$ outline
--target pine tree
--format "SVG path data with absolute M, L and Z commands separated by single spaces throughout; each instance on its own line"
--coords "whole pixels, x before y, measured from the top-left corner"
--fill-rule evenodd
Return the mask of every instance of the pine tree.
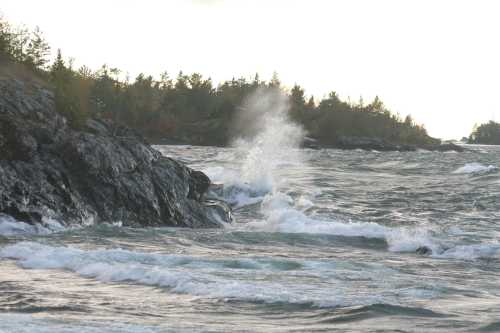
M 50 53 L 50 47 L 43 37 L 42 33 L 37 26 L 31 34 L 26 50 L 26 56 L 25 63 L 30 66 L 34 68 L 43 69 L 48 62 L 48 57 Z

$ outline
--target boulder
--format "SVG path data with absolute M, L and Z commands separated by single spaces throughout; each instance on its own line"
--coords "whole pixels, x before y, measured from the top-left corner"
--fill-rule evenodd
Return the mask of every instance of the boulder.
M 231 220 L 230 209 L 222 202 L 204 201 L 204 194 L 210 186 L 210 179 L 201 172 L 192 170 L 176 160 L 163 156 L 134 131 L 105 120 L 89 120 L 84 128 L 78 131 L 69 127 L 65 118 L 55 111 L 54 96 L 50 89 L 34 80 L 18 80 L 14 77 L 0 74 L 0 212 L 11 216 L 18 220 L 33 224 L 43 223 L 44 219 L 54 219 L 65 225 L 121 221 L 123 225 L 136 226 L 173 226 L 198 228 L 207 227 L 218 227 Z

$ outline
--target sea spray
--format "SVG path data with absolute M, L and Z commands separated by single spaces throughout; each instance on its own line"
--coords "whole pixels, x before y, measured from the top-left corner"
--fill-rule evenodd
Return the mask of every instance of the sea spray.
M 224 199 L 232 204 L 236 208 L 244 206 L 257 204 L 263 200 L 264 196 L 276 194 L 287 180 L 283 177 L 279 177 L 278 173 L 284 166 L 301 165 L 303 159 L 299 147 L 304 137 L 305 131 L 298 125 L 292 122 L 288 116 L 290 105 L 289 99 L 283 92 L 276 88 L 259 88 L 245 99 L 234 119 L 232 128 L 233 136 L 234 159 L 238 161 L 239 168 L 234 170 L 226 168 L 213 168 L 204 170 L 213 181 L 224 183 Z
M 300 163 L 302 158 L 299 147 L 304 137 L 304 130 L 289 119 L 288 112 L 290 107 L 289 98 L 278 89 L 274 88 L 259 88 L 251 95 L 247 97 L 235 120 L 234 128 L 238 133 L 233 145 L 240 151 L 247 154 L 241 170 L 241 180 L 256 191 L 267 192 L 277 191 L 280 187 L 279 180 L 274 174 L 281 164 Z
M 258 230 L 289 233 L 319 233 L 349 236 L 364 236 L 378 238 L 384 238 L 391 233 L 389 228 L 373 223 L 345 223 L 334 221 L 322 221 L 308 217 L 300 208 L 300 198 L 294 198 L 291 194 L 286 192 L 288 178 L 279 175 L 282 168 L 296 164 L 303 166 L 306 162 L 299 147 L 305 133 L 303 129 L 288 118 L 289 100 L 279 89 L 260 89 L 246 99 L 235 122 L 235 126 L 240 134 L 234 142 L 234 146 L 244 159 L 238 178 L 240 193 L 236 194 L 232 193 L 232 199 L 237 198 L 239 203 L 254 203 L 248 195 L 261 199 L 260 211 L 266 220 L 247 224 L 246 228 L 253 230 Z
M 411 252 L 423 246 L 427 247 L 434 253 L 441 253 L 443 250 L 433 236 L 433 232 L 427 228 L 414 229 L 409 227 L 392 228 L 373 222 L 326 220 L 314 218 L 306 214 L 303 206 L 304 196 L 297 197 L 286 190 L 290 188 L 289 179 L 283 174 L 291 167 L 296 166 L 303 168 L 307 162 L 299 148 L 306 132 L 288 118 L 289 99 L 277 89 L 259 89 L 246 99 L 236 117 L 233 130 L 237 134 L 233 143 L 238 159 L 242 160 L 240 170 L 235 172 L 222 172 L 225 176 L 224 182 L 226 190 L 225 199 L 233 203 L 236 208 L 260 203 L 260 213 L 265 219 L 247 223 L 242 228 L 249 230 L 290 233 L 328 234 L 349 237 L 360 237 L 385 239 L 391 252 Z M 311 208 L 315 204 L 311 202 L 306 207 Z M 221 175 L 221 170 L 216 171 Z

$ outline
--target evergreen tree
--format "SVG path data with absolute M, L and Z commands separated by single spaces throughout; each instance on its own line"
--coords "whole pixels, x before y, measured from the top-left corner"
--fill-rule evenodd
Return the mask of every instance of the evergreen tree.
M 82 128 L 88 115 L 80 108 L 80 99 L 78 95 L 77 81 L 72 70 L 66 66 L 60 50 L 58 50 L 56 59 L 50 69 L 50 79 L 55 91 L 55 102 L 56 110 L 67 118 L 70 125 L 75 128 Z

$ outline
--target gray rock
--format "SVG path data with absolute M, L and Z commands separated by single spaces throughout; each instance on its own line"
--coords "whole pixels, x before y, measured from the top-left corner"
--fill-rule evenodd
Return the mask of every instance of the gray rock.
M 376 150 L 379 151 L 403 151 L 401 152 L 416 151 L 422 149 L 432 151 L 451 151 L 462 152 L 467 150 L 461 146 L 451 143 L 440 144 L 437 139 L 436 143 L 430 144 L 399 144 L 390 142 L 379 138 L 371 137 L 339 136 L 334 144 L 325 147 L 337 148 L 349 150 L 350 149 Z M 316 148 L 316 146 L 311 143 L 305 146 L 311 148 Z
M 33 224 L 42 222 L 45 216 L 54 219 L 66 225 L 122 221 L 123 225 L 140 226 L 217 227 L 232 219 L 229 207 L 222 202 L 204 201 L 204 194 L 210 185 L 210 179 L 201 172 L 195 171 L 172 159 L 163 156 L 132 130 L 103 120 L 89 120 L 84 130 L 76 131 L 68 127 L 66 119 L 55 111 L 53 94 L 39 83 L 18 80 L 3 75 L 0 79 L 0 212 L 12 216 L 18 220 Z
M 423 255 L 432 255 L 433 253 L 432 249 L 426 246 L 421 246 L 417 248 L 415 252 L 418 254 Z

